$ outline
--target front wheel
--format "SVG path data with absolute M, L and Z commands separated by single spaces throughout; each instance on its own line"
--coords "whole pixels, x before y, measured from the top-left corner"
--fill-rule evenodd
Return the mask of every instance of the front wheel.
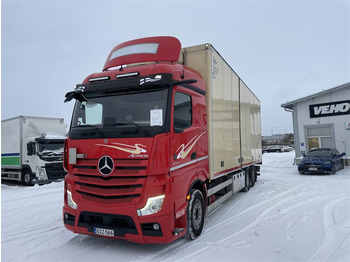
M 335 175 L 336 173 L 336 171 L 335 164 L 333 164 L 331 172 L 331 175 Z
M 32 181 L 32 177 L 31 172 L 27 169 L 26 169 L 22 171 L 22 183 L 28 186 L 33 186 Z
M 204 199 L 202 194 L 200 190 L 195 190 L 190 193 L 191 196 L 188 204 L 187 211 L 187 231 L 185 237 L 190 240 L 193 240 L 197 238 L 201 233 L 203 229 L 204 221 L 205 210 L 204 205 Z

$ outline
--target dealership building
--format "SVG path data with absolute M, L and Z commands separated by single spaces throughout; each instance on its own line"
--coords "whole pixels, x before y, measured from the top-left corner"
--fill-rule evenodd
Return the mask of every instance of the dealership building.
M 313 148 L 328 147 L 336 147 L 340 153 L 345 152 L 346 165 L 350 165 L 350 82 L 342 85 L 311 95 L 289 102 L 285 103 L 281 105 L 285 110 L 292 113 L 294 136 L 294 141 L 296 157 L 296 162 L 300 159 L 303 154 Z

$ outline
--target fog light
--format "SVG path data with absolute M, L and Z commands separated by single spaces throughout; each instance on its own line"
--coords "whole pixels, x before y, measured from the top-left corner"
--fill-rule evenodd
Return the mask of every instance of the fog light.
M 66 212 L 65 215 L 64 215 L 66 220 L 68 220 L 68 214 Z
M 161 229 L 160 228 L 159 224 L 155 223 L 154 225 L 153 223 L 153 229 L 157 231 L 157 230 Z

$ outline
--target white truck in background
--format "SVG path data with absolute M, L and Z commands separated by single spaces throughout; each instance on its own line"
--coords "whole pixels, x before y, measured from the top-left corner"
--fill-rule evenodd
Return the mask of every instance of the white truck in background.
M 63 168 L 63 155 L 64 141 L 66 137 L 66 125 L 63 118 L 51 118 L 24 116 L 20 116 L 13 118 L 1 121 L 1 180 L 12 180 L 20 182 L 27 185 L 41 184 L 45 184 L 63 179 L 66 174 Z

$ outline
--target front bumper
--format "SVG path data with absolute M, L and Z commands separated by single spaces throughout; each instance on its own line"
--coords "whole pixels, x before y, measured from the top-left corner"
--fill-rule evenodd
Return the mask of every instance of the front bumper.
M 63 209 L 63 219 L 65 227 L 75 233 L 90 235 L 102 236 L 95 232 L 97 228 L 112 230 L 114 232 L 113 236 L 103 236 L 105 237 L 117 239 L 123 239 L 134 242 L 141 243 L 169 243 L 182 236 L 182 235 L 174 236 L 174 214 L 173 212 L 161 215 L 153 215 L 141 217 L 137 217 L 136 210 L 130 207 L 126 208 L 117 208 L 121 211 L 116 214 L 108 212 L 108 207 L 104 212 L 102 207 L 98 210 L 103 212 L 87 211 L 78 211 L 74 212 L 70 207 L 65 206 Z M 135 211 L 130 213 L 131 208 Z
M 298 166 L 298 170 L 300 173 L 317 174 L 331 174 L 332 172 L 332 166 L 330 165 L 317 165 L 313 167 L 300 165 Z
M 63 178 L 59 178 L 61 179 L 47 179 L 43 180 L 35 179 L 32 180 L 32 184 L 40 184 L 38 185 L 48 184 L 52 182 L 61 182 L 65 179 Z

